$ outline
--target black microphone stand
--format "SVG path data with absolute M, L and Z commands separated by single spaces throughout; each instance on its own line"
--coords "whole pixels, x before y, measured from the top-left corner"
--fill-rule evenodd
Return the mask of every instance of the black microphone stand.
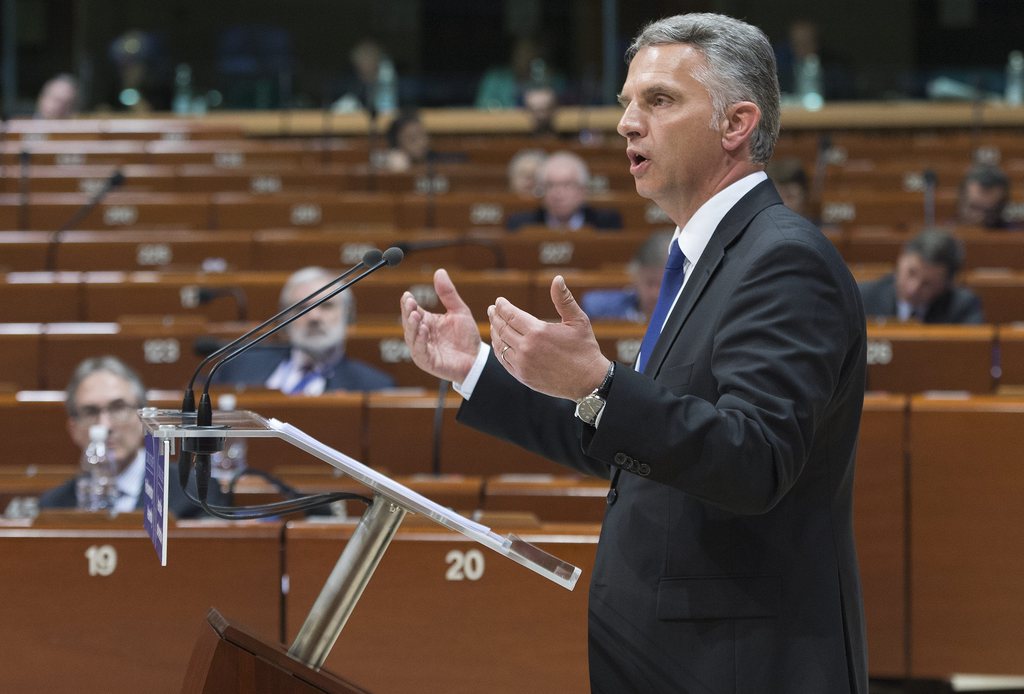
M 57 249 L 64 233 L 74 228 L 113 190 L 123 184 L 125 179 L 124 175 L 120 170 L 116 170 L 105 182 L 101 189 L 84 205 L 52 235 L 50 242 L 47 248 L 46 268 L 49 272 L 55 270 Z

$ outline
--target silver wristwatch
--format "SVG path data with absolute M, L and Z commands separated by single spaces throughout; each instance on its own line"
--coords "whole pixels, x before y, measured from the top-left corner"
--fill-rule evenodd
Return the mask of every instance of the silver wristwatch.
M 578 401 L 575 416 L 588 425 L 593 426 L 597 420 L 598 416 L 603 409 L 606 403 L 606 397 L 611 385 L 612 378 L 614 373 L 615 362 L 611 361 L 608 370 L 604 379 L 600 385 L 592 392 Z

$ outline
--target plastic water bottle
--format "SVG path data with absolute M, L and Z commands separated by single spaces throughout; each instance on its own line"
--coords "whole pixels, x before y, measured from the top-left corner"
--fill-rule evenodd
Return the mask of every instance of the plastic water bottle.
M 78 510 L 96 511 L 112 510 L 117 499 L 116 472 L 114 461 L 107 455 L 106 442 L 108 427 L 102 424 L 95 424 L 89 427 L 89 437 L 90 441 L 81 458 L 81 473 L 76 484 L 76 500 Z
M 1006 70 L 1006 79 L 1004 96 L 1006 104 L 1017 106 L 1024 104 L 1024 52 L 1017 50 L 1013 50 L 1009 55 Z
M 797 90 L 800 101 L 804 108 L 812 111 L 821 109 L 824 103 L 823 92 L 823 78 L 820 60 L 817 55 L 811 54 L 802 60 L 797 69 Z
M 376 104 L 378 113 L 383 114 L 391 113 L 397 110 L 398 106 L 397 83 L 397 78 L 394 66 L 391 60 L 385 57 L 381 59 L 378 72 L 376 95 Z
M 211 476 L 219 482 L 225 488 L 232 477 L 247 467 L 247 438 L 226 437 L 223 451 L 219 451 L 211 456 Z M 224 412 L 231 412 L 235 410 L 237 405 L 237 400 L 235 395 L 231 393 L 223 393 L 218 400 L 218 409 Z

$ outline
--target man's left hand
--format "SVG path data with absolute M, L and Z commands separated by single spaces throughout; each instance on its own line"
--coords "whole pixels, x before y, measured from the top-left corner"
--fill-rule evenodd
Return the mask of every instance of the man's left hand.
M 499 297 L 488 310 L 492 346 L 496 357 L 513 377 L 537 392 L 576 401 L 586 396 L 601 384 L 611 362 L 602 355 L 589 319 L 568 289 L 563 277 L 559 275 L 553 279 L 550 292 L 552 301 L 561 318 L 560 322 L 550 323 L 539 319 L 515 306 L 505 298 Z

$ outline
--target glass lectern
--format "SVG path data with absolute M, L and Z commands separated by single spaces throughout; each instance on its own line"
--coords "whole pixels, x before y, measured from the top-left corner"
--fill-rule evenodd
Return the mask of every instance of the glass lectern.
M 161 520 L 166 499 L 165 484 L 168 466 L 180 439 L 196 437 L 212 438 L 239 437 L 280 439 L 324 461 L 373 490 L 373 503 L 362 517 L 288 653 L 310 667 L 319 668 L 325 660 L 405 515 L 410 512 L 424 516 L 497 552 L 569 590 L 573 589 L 581 574 L 580 568 L 557 558 L 512 534 L 501 536 L 485 526 L 448 509 L 344 454 L 314 439 L 292 425 L 248 411 L 214 412 L 213 426 L 200 428 L 183 422 L 181 411 L 144 408 L 139 412 L 147 433 L 147 476 L 144 492 L 146 496 L 146 523 L 162 560 L 166 562 L 166 520 Z

